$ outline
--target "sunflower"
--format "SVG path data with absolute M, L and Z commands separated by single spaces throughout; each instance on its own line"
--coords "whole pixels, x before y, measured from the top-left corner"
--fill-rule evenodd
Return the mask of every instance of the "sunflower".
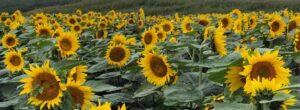
M 126 44 L 126 39 L 125 35 L 118 33 L 116 34 L 115 34 L 112 38 L 110 42 L 110 44 Z
M 240 53 L 242 58 L 247 59 L 248 54 L 250 50 L 248 50 L 246 45 L 237 45 L 235 49 L 235 52 L 239 52 Z
M 163 86 L 164 85 L 170 81 L 170 77 L 176 75 L 176 72 L 170 68 L 170 64 L 167 61 L 167 57 L 161 54 L 151 53 L 149 52 L 143 55 L 145 56 L 140 60 L 139 64 L 143 69 L 143 73 L 147 80 L 155 85 L 159 86 Z
M 81 46 L 80 45 L 77 37 L 75 33 L 71 32 L 65 32 L 64 34 L 63 32 L 61 36 L 56 38 L 57 42 L 56 46 L 57 46 L 62 56 L 62 57 L 66 57 L 67 56 L 76 54 L 77 49 Z
M 93 106 L 92 107 L 90 110 L 111 110 L 111 103 L 109 102 L 105 102 L 102 106 L 101 101 L 102 100 L 98 100 L 98 106 L 97 107 Z
M 177 43 L 178 43 L 177 39 L 174 37 L 172 37 L 168 40 L 171 42 L 176 44 Z
M 96 33 L 96 37 L 95 35 L 96 39 L 106 38 L 108 34 L 107 30 L 103 29 L 98 30 Z
M 216 27 L 213 26 L 208 26 L 210 27 L 206 27 L 204 31 L 203 39 L 206 40 L 207 40 L 210 35 L 211 31 Z
M 294 29 L 296 29 L 299 25 L 300 27 L 300 17 L 298 16 L 296 17 L 292 17 L 289 22 L 287 28 L 288 33 L 289 32 Z
M 164 32 L 167 32 L 165 33 L 170 34 L 174 29 L 174 24 L 173 26 L 172 22 L 168 21 L 165 21 L 161 23 L 161 26 Z
M 235 9 L 231 11 L 231 15 L 237 19 L 239 19 L 243 16 L 242 12 L 238 9 Z
M 258 16 L 255 14 L 251 15 L 251 16 L 248 22 L 251 29 L 255 29 L 258 23 L 257 19 L 258 21 Z
M 239 74 L 242 70 L 243 72 L 243 67 L 235 66 L 231 66 L 233 67 L 229 67 L 229 71 L 228 71 L 226 76 L 225 77 L 227 80 L 226 79 L 225 83 L 229 84 L 229 89 L 231 93 L 235 92 L 237 89 L 238 91 L 238 89 L 243 87 L 245 83 L 245 81 L 244 77 Z
M 251 94 L 251 96 L 254 96 L 252 97 L 259 95 L 259 92 L 263 92 L 265 90 L 269 91 L 274 92 L 277 90 L 281 89 L 283 85 L 276 83 L 275 79 L 270 80 L 265 78 L 260 79 L 260 78 L 256 79 L 255 79 L 251 81 L 251 85 L 247 86 L 244 86 L 244 90 L 247 94 Z
M 71 26 L 77 23 L 77 17 L 75 16 L 71 16 L 67 17 L 66 21 L 67 19 L 67 23 L 70 27 Z
M 210 24 L 211 23 L 211 19 L 207 16 L 205 15 L 201 15 L 197 18 L 199 18 L 198 23 L 199 24 L 203 26 L 206 26 Z
M 126 105 L 124 104 L 123 103 L 121 107 L 119 106 L 118 105 L 118 110 L 126 110 Z
M 30 70 L 23 69 L 25 73 L 31 77 L 27 78 L 24 78 L 19 81 L 26 84 L 23 87 L 23 89 L 20 93 L 20 95 L 26 94 L 30 94 L 30 97 L 27 102 L 36 106 L 40 106 L 41 110 L 45 105 L 49 110 L 53 107 L 57 106 L 62 102 L 61 99 L 62 95 L 63 97 L 63 92 L 65 89 L 65 87 L 61 82 L 60 78 L 57 76 L 56 71 L 49 67 L 49 61 L 46 61 L 43 65 L 42 67 L 29 65 L 30 69 Z
M 185 17 L 182 22 L 181 24 L 182 32 L 185 33 L 193 31 L 193 27 L 192 26 L 193 22 L 189 17 Z
M 274 38 L 278 36 L 282 35 L 285 30 L 286 25 L 281 16 L 277 15 L 273 15 L 272 18 L 272 20 L 268 23 L 270 30 L 269 29 L 270 33 L 270 38 Z
M 2 46 L 5 48 L 12 49 L 10 48 L 16 47 L 19 43 L 18 37 L 17 39 L 15 34 L 8 33 L 6 34 L 5 34 L 1 40 L 2 42 Z
M 151 28 L 154 29 L 155 32 L 162 31 L 164 31 L 161 25 L 156 24 Z
M 73 67 L 70 71 L 68 75 L 68 81 L 72 81 L 80 84 L 84 83 L 86 80 L 86 76 L 87 76 L 86 74 L 87 70 L 87 66 L 83 65 L 78 65 L 80 66 Z
M 249 64 L 244 66 L 243 65 L 244 69 L 240 74 L 246 77 L 246 81 L 245 88 L 246 88 L 252 85 L 251 80 L 258 79 L 259 77 L 261 78 L 265 78 L 270 80 L 274 79 L 279 85 L 284 85 L 289 84 L 289 80 L 288 77 L 291 76 L 290 72 L 291 72 L 288 68 L 284 68 L 283 65 L 284 65 L 284 61 L 282 61 L 282 57 L 279 57 L 278 55 L 279 51 L 275 51 L 271 53 L 270 50 L 265 53 L 262 55 L 256 50 L 253 55 L 251 55 L 247 56 L 247 60 Z
M 52 37 L 57 38 L 55 37 L 59 37 L 64 33 L 64 29 L 60 28 L 56 28 L 56 29 L 53 34 Z
M 297 52 L 300 50 L 300 30 L 296 29 L 296 31 L 294 40 L 293 44 L 294 42 L 294 51 Z
M 37 26 L 35 31 L 36 31 L 37 36 L 40 36 L 38 37 L 43 36 L 52 36 L 53 31 L 51 26 L 47 24 L 43 24 L 45 25 L 39 25 Z
M 281 106 L 283 110 L 288 110 L 287 107 L 288 106 L 294 106 L 296 101 L 298 101 L 294 98 L 289 98 L 291 99 L 288 99 L 282 102 L 283 103 L 279 106 Z
M 131 45 L 136 45 L 136 38 L 132 37 L 134 38 L 130 38 L 126 40 L 126 44 Z
M 25 62 L 22 56 L 22 52 L 20 51 L 17 52 L 13 50 L 12 50 L 10 51 L 9 51 L 5 54 L 4 59 L 5 57 L 4 62 L 5 66 L 6 64 L 6 69 L 12 72 L 13 74 L 15 71 L 19 71 L 24 67 L 25 63 Z
M 82 26 L 79 24 L 74 24 L 73 26 L 72 24 L 71 31 L 72 31 L 78 34 L 82 33 L 83 29 L 82 31 Z
M 82 86 L 78 83 L 76 83 L 71 81 L 66 84 L 66 89 L 70 94 L 72 98 L 72 100 L 76 105 L 80 105 L 81 106 L 81 110 L 86 110 L 91 107 L 92 107 L 92 104 L 90 100 L 94 97 L 92 96 L 94 96 L 91 88 L 87 86 Z
M 242 24 L 242 20 L 240 19 L 238 19 L 234 21 L 233 30 L 235 34 L 243 34 Z
M 227 29 L 231 29 L 232 25 L 233 25 L 233 21 L 231 17 L 229 16 L 224 16 L 219 22 L 219 26 L 223 25 L 222 26 L 223 28 L 227 30 Z
M 157 35 L 153 29 L 149 29 L 151 30 L 145 30 L 147 31 L 143 32 L 142 37 L 142 42 L 145 47 L 150 46 L 154 46 L 157 42 L 158 38 Z
M 114 44 L 109 46 L 107 51 L 106 52 L 106 56 L 105 56 L 108 63 L 109 64 L 113 64 L 119 66 L 117 67 L 121 67 L 125 65 L 129 59 L 130 57 L 130 51 L 125 45 L 119 44 Z
M 163 31 L 159 31 L 156 33 L 159 40 L 161 41 L 165 41 L 165 40 L 167 37 L 167 33 Z
M 215 52 L 216 50 L 219 54 L 219 55 L 223 56 L 227 55 L 227 50 L 225 46 L 226 46 L 226 40 L 227 36 L 225 34 L 224 36 L 225 28 L 222 28 L 222 26 L 218 27 L 214 32 L 214 46 Z
M 139 29 L 143 28 L 144 26 L 144 21 L 140 19 L 139 19 L 137 23 Z

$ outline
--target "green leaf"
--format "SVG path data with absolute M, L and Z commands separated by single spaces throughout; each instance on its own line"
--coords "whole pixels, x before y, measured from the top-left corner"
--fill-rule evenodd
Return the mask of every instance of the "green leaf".
M 293 97 L 295 97 L 293 95 L 280 92 L 276 94 L 274 95 L 276 96 L 273 96 L 272 100 L 263 100 L 259 102 L 263 104 L 264 103 L 269 103 L 277 101 L 284 101 Z
M 279 90 L 290 89 L 300 90 L 300 84 L 295 84 L 293 85 L 292 85 L 285 87 Z
M 2 102 L 0 102 L 0 108 L 4 108 L 8 107 L 12 105 L 16 105 L 18 102 L 18 98 L 14 98 L 14 99 Z
M 84 62 L 80 60 L 64 60 L 60 61 L 54 64 L 55 69 L 59 71 L 68 70 L 76 66 L 84 64 Z
M 91 87 L 94 92 L 101 92 L 105 91 L 107 92 L 114 91 L 122 89 L 122 87 L 115 87 L 115 86 L 104 83 L 102 80 L 90 80 L 86 82 L 85 85 Z
M 255 110 L 255 108 L 251 105 L 250 104 L 236 103 L 222 102 L 224 103 L 212 103 L 214 107 L 214 110 Z
M 131 103 L 135 101 L 132 99 L 132 94 L 126 93 L 111 93 L 113 94 L 104 95 L 104 99 L 105 98 L 109 99 L 109 101 L 114 102 L 118 103 L 117 102 L 127 103 Z
M 116 77 L 121 75 L 122 74 L 118 71 L 119 72 L 110 72 L 102 74 L 96 77 L 95 79 L 106 79 Z
M 227 75 L 227 70 L 229 69 L 225 68 L 221 68 L 217 69 L 212 69 L 206 73 L 209 74 L 208 80 L 209 79 L 213 81 L 216 82 L 223 84 L 224 83 L 226 79 L 225 80 L 225 75 Z
M 147 83 L 145 83 L 141 85 L 140 86 L 135 92 L 133 98 L 142 97 L 149 95 L 156 92 L 155 90 L 160 87 L 158 86 L 154 86 L 154 85 Z

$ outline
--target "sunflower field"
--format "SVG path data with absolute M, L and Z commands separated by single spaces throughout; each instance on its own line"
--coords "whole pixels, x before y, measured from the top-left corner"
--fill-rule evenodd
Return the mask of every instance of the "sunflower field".
M 233 10 L 229 13 L 215 13 L 182 15 L 176 13 L 165 16 L 148 16 L 141 7 L 140 9 L 134 12 L 119 12 L 112 10 L 106 13 L 91 11 L 85 13 L 79 10 L 73 13 L 41 13 L 25 16 L 18 10 L 13 13 L 2 12 L 0 16 L 0 110 L 300 110 L 300 102 L 296 101 L 300 98 L 300 13 L 291 11 L 287 9 L 270 13 L 262 11 L 256 12 L 242 12 L 238 9 Z

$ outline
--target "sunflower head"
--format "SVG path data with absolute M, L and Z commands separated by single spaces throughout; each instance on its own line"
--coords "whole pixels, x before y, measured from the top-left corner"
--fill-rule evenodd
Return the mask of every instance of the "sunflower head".
M 234 21 L 234 23 L 233 27 L 234 33 L 239 34 L 243 34 L 242 24 L 242 20 L 240 19 L 238 19 Z
M 193 31 L 193 27 L 192 26 L 193 22 L 189 17 L 185 17 L 182 22 L 181 25 L 182 31 L 183 33 L 187 33 Z
M 60 52 L 62 56 L 63 57 L 67 57 L 67 56 L 76 54 L 77 49 L 81 46 L 80 45 L 77 37 L 75 33 L 71 32 L 64 32 L 66 33 L 62 33 L 62 35 L 56 38 L 57 42 L 56 47 L 57 45 L 58 49 Z
M 1 40 L 2 42 L 2 46 L 5 48 L 12 49 L 10 48 L 16 47 L 19 43 L 19 41 L 15 34 L 14 34 L 9 33 L 5 34 Z
M 257 24 L 258 16 L 256 14 L 252 14 L 254 15 L 251 15 L 250 20 L 249 18 L 248 25 L 249 25 L 251 29 L 255 29 L 255 27 L 256 27 L 258 23 Z
M 270 35 L 270 38 L 275 38 L 281 35 L 282 35 L 285 30 L 286 25 L 281 16 L 277 15 L 273 15 L 272 18 L 272 20 L 268 23 L 270 30 L 269 29 L 270 33 L 269 31 Z
M 139 29 L 143 28 L 144 26 L 144 21 L 140 19 L 139 19 L 137 23 Z
M 38 25 L 36 28 L 36 30 L 37 36 L 41 37 L 39 36 L 52 36 L 53 31 L 50 25 L 46 24 L 42 25 Z
M 172 22 L 168 21 L 165 21 L 161 23 L 161 26 L 164 32 L 167 32 L 165 33 L 170 34 L 174 29 L 174 24 L 173 26 Z
M 70 94 L 72 98 L 73 103 L 80 106 L 82 110 L 86 110 L 90 108 L 91 106 L 92 108 L 92 104 L 90 100 L 92 99 L 94 94 L 93 93 L 91 88 L 87 86 L 83 86 L 79 84 L 81 83 L 76 83 L 71 81 L 66 84 L 66 89 Z
M 101 29 L 96 32 L 96 37 L 95 35 L 96 39 L 106 38 L 108 34 L 108 33 L 106 29 Z
M 212 26 L 208 26 L 210 27 L 206 27 L 203 34 L 204 34 L 203 37 L 204 40 L 206 40 L 210 37 L 212 32 L 211 31 L 216 27 Z
M 207 16 L 206 15 L 202 15 L 197 18 L 199 18 L 198 23 L 199 24 L 203 26 L 207 26 L 208 25 L 211 23 L 211 19 Z
M 149 53 L 144 54 L 144 56 L 145 57 L 140 60 L 139 64 L 143 69 L 143 73 L 147 80 L 155 85 L 160 86 L 162 86 L 169 82 L 170 82 L 170 77 L 176 75 L 176 72 L 173 70 L 171 68 L 167 60 L 166 56 L 165 56 L 161 54 Z
M 110 42 L 110 44 L 126 44 L 126 39 L 125 35 L 121 34 L 122 33 L 119 33 L 115 34 L 112 38 Z
M 41 66 L 36 66 L 28 65 L 30 66 L 30 70 L 24 70 L 24 72 L 30 77 L 21 79 L 20 82 L 25 83 L 23 87 L 23 89 L 20 93 L 20 95 L 25 94 L 30 94 L 30 97 L 27 102 L 36 106 L 40 106 L 41 110 L 45 105 L 49 110 L 53 107 L 58 106 L 61 102 L 61 98 L 63 95 L 63 91 L 65 90 L 65 86 L 59 81 L 61 81 L 59 77 L 57 76 L 56 71 L 49 67 L 49 61 L 47 61 L 40 67 Z M 41 92 L 36 92 L 39 91 Z
M 156 33 L 159 40 L 161 41 L 165 41 L 165 40 L 167 37 L 167 33 L 163 31 L 159 31 Z
M 87 66 L 83 65 L 78 65 L 80 66 L 73 67 L 69 72 L 68 77 L 68 81 L 72 81 L 77 83 L 82 84 L 86 81 L 86 75 L 87 77 L 86 73 L 87 71 Z
M 125 45 L 119 44 L 114 44 L 109 46 L 106 52 L 106 56 L 105 57 L 109 65 L 110 64 L 117 65 L 119 67 L 121 67 L 125 65 L 129 59 L 130 57 L 130 51 Z
M 67 17 L 67 24 L 71 26 L 76 24 L 77 22 L 77 17 L 75 16 L 71 16 Z
M 243 87 L 245 83 L 245 81 L 246 81 L 244 77 L 239 74 L 239 73 L 243 71 L 243 67 L 235 66 L 231 66 L 233 67 L 229 67 L 229 72 L 228 70 L 226 77 L 225 75 L 226 80 L 225 83 L 229 84 L 229 89 L 231 93 L 232 93 L 238 90 L 238 89 Z
M 221 26 L 219 26 L 214 32 L 214 39 L 213 37 L 214 41 L 214 47 L 213 47 L 215 51 L 219 53 L 219 55 L 223 56 L 227 55 L 227 50 L 225 46 L 226 46 L 226 40 L 227 36 L 225 35 L 224 34 L 225 30 L 226 29 Z
M 288 24 L 287 29 L 288 33 L 289 32 L 295 29 L 299 26 L 300 26 L 300 17 L 292 17 Z
M 157 42 L 158 38 L 157 35 L 153 29 L 149 29 L 151 30 L 147 30 L 143 32 L 142 37 L 142 42 L 145 47 L 150 46 L 154 46 Z
M 233 22 L 232 24 L 233 21 L 231 17 L 229 16 L 224 16 L 224 17 L 220 19 L 219 24 L 218 22 L 219 26 L 223 25 L 221 26 L 226 29 L 231 29 Z
M 171 42 L 176 44 L 177 43 L 178 43 L 177 39 L 174 37 L 172 37 L 168 40 Z
M 71 31 L 72 31 L 78 34 L 82 33 L 83 29 L 82 30 L 83 27 L 79 24 L 74 24 L 73 26 L 72 24 Z
M 4 64 L 6 65 L 6 69 L 12 72 L 12 73 L 16 71 L 20 71 L 22 68 L 23 70 L 23 68 L 25 64 L 25 62 L 22 56 L 22 52 L 20 51 L 17 52 L 12 50 L 13 51 L 9 51 L 5 54 L 4 59 Z

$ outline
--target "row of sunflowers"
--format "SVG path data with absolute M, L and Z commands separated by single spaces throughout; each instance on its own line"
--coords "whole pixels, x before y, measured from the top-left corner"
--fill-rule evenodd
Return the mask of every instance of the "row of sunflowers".
M 105 13 L 91 11 L 84 13 L 79 9 L 74 13 L 38 13 L 26 17 L 18 10 L 13 13 L 2 12 L 0 16 L 0 35 L 1 41 L 0 56 L 0 108 L 9 109 L 72 110 L 76 109 L 85 110 L 124 110 L 128 109 L 137 110 L 149 109 L 160 110 L 189 109 L 212 110 L 275 110 L 300 109 L 300 103 L 296 101 L 300 96 L 299 66 L 300 60 L 300 13 L 286 10 L 269 13 L 263 11 L 255 12 L 242 12 L 237 9 L 225 14 L 217 13 L 181 15 L 177 14 L 164 16 L 146 16 L 142 8 L 135 12 L 117 12 L 113 10 Z

